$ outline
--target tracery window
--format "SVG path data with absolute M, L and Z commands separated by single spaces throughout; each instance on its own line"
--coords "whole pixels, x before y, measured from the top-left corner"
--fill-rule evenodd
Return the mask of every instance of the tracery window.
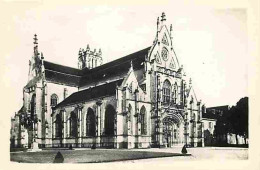
M 130 104 L 129 103 L 128 112 L 128 116 L 129 126 L 130 134 L 133 134 L 133 119 L 132 108 Z
M 86 136 L 93 136 L 91 137 L 95 136 L 96 129 L 95 124 L 95 115 L 93 110 L 89 108 L 87 113 L 86 120 Z
M 140 115 L 141 129 L 141 135 L 146 135 L 147 133 L 147 117 L 146 110 L 144 106 L 143 105 L 140 111 Z
M 163 102 L 164 104 L 168 104 L 170 102 L 171 90 L 171 85 L 169 81 L 167 80 L 165 80 L 163 84 L 163 90 L 162 88 L 163 95 L 162 93 L 163 97 Z
M 60 114 L 57 114 L 56 117 L 55 126 L 55 130 L 56 138 L 61 138 L 62 136 L 62 120 Z
M 105 135 L 111 136 L 115 135 L 114 129 L 115 125 L 114 121 L 115 119 L 116 113 L 114 107 L 112 105 L 108 105 L 106 108 L 105 115 Z
M 51 106 L 53 106 L 53 107 L 57 105 L 58 101 L 58 96 L 56 94 L 52 94 L 51 97 Z
M 70 121 L 70 137 L 77 137 L 78 130 L 77 127 L 77 117 L 75 113 L 73 112 L 71 112 L 70 119 L 69 123 Z

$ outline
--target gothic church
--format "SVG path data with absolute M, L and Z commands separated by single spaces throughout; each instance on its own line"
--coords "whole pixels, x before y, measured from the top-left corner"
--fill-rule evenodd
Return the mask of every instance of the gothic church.
M 15 146 L 31 148 L 36 143 L 39 148 L 56 147 L 73 147 L 122 148 L 138 148 L 183 146 L 184 144 L 195 147 L 204 146 L 202 114 L 206 110 L 204 105 L 197 99 L 193 89 L 191 80 L 188 80 L 175 54 L 172 42 L 172 25 L 168 28 L 166 24 L 166 16 L 162 12 L 162 16 L 157 18 L 157 29 L 156 36 L 151 46 L 108 63 L 102 64 L 102 50 L 91 50 L 89 46 L 79 50 L 78 59 L 78 69 L 56 64 L 45 60 L 42 53 L 38 51 L 37 35 L 34 39 L 34 54 L 29 63 L 30 67 L 29 72 L 28 82 L 23 89 L 23 105 L 12 120 L 11 135 L 11 144 Z

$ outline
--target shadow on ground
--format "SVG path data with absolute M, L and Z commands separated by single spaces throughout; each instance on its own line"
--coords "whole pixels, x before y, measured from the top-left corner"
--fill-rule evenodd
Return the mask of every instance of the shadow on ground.
M 118 150 L 110 149 L 112 150 L 107 149 L 109 150 L 61 150 L 59 151 L 60 153 L 64 159 L 64 163 L 93 163 L 110 162 L 130 160 L 144 159 L 153 158 L 169 157 L 180 156 L 190 156 L 190 154 L 173 153 L 159 152 L 140 151 L 122 150 Z M 46 151 L 36 152 L 27 152 L 11 153 L 10 156 L 11 161 L 17 162 L 32 163 L 53 163 L 55 158 L 57 155 L 58 151 L 56 150 L 44 150 Z

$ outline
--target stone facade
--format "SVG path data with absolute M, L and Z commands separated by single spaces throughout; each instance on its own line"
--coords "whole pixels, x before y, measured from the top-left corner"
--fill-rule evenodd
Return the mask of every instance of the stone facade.
M 102 51 L 90 50 L 89 46 L 85 49 L 80 49 L 78 69 L 70 68 L 45 61 L 43 55 L 38 53 L 37 37 L 35 37 L 34 54 L 30 62 L 29 80 L 24 89 L 24 104 L 13 123 L 13 127 L 18 124 L 20 131 L 11 131 L 20 135 L 23 130 L 28 136 L 22 134 L 23 142 L 17 142 L 13 145 L 20 145 L 24 147 L 30 147 L 33 141 L 37 142 L 40 147 L 94 147 L 127 148 L 172 147 L 186 144 L 194 147 L 204 146 L 202 114 L 202 103 L 196 98 L 191 79 L 187 80 L 183 67 L 179 63 L 172 44 L 172 25 L 169 30 L 166 24 L 166 17 L 164 13 L 157 21 L 157 30 L 155 39 L 152 46 L 106 64 L 102 64 Z M 12 135 L 18 141 L 22 139 Z

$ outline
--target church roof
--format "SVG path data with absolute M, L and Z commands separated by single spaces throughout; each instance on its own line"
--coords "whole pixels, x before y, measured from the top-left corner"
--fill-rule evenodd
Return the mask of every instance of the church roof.
M 89 85 L 96 82 L 109 80 L 110 79 L 116 77 L 120 78 L 125 76 L 129 70 L 131 66 L 131 62 L 132 62 L 134 71 L 135 70 L 139 70 L 143 68 L 144 68 L 144 63 L 146 55 L 148 55 L 148 52 L 151 47 L 149 47 L 144 49 L 126 56 L 110 62 L 95 68 L 91 69 L 86 69 L 88 68 L 83 69 L 82 73 L 83 75 L 80 81 L 80 87 L 84 86 Z
M 45 61 L 44 60 L 45 76 L 46 80 L 49 81 L 60 84 L 64 84 L 70 86 L 80 87 L 87 86 L 92 86 L 112 79 L 117 80 L 124 77 L 127 73 L 130 67 L 132 61 L 134 71 L 144 69 L 144 64 L 145 58 L 149 51 L 151 47 L 149 47 L 131 54 L 126 56 L 110 62 L 94 68 L 92 69 L 85 68 L 82 70 L 61 65 Z M 143 77 L 138 75 L 137 78 L 141 79 Z
M 56 106 L 55 108 L 61 107 L 69 105 L 75 104 L 93 99 L 100 98 L 98 97 L 112 96 L 116 94 L 116 87 L 121 85 L 123 79 L 121 79 L 116 81 L 115 81 L 98 86 L 84 90 L 76 92 L 72 94 Z
M 49 81 L 60 84 L 64 84 L 70 86 L 74 86 L 78 87 L 79 85 L 81 70 L 74 68 L 69 67 L 53 63 L 46 61 L 44 61 L 45 75 L 46 80 Z
M 80 70 L 79 69 L 66 66 L 54 63 L 48 61 L 44 61 L 44 67 L 45 69 L 63 73 L 66 74 L 74 75 L 76 76 L 80 76 L 81 74 Z

